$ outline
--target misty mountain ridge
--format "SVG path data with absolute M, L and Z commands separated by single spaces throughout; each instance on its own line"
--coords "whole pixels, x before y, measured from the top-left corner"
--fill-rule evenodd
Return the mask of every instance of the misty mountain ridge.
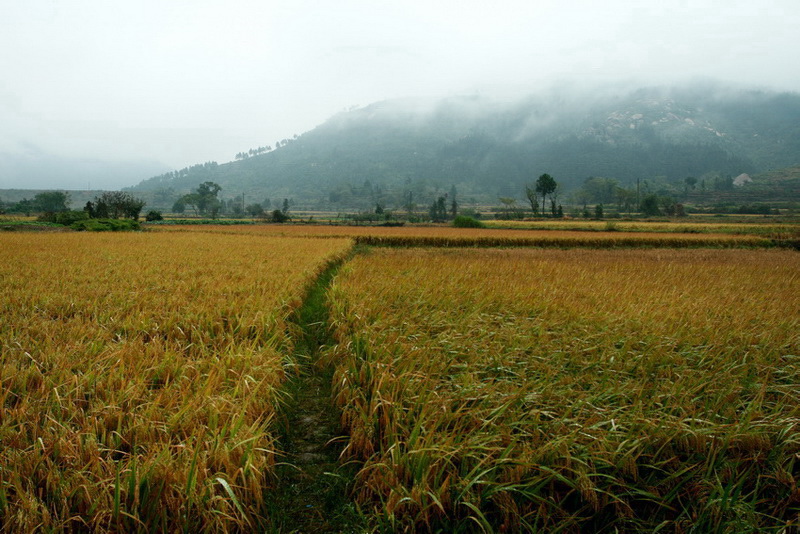
M 131 190 L 152 193 L 154 201 L 167 202 L 170 197 L 193 189 L 207 179 L 221 185 L 226 198 L 245 193 L 250 202 L 268 198 L 291 198 L 304 207 L 367 208 L 377 202 L 399 207 L 411 199 L 422 204 L 454 187 L 462 198 L 492 202 L 499 196 L 521 198 L 525 187 L 545 171 L 555 177 L 565 193 L 580 186 L 588 176 L 614 178 L 627 185 L 638 179 L 680 181 L 689 176 L 751 174 L 800 164 L 800 94 L 734 90 L 721 85 L 707 84 L 673 88 L 646 88 L 628 92 L 592 92 L 581 95 L 567 90 L 515 100 L 494 100 L 481 96 L 452 97 L 439 100 L 407 99 L 384 101 L 339 114 L 314 129 L 266 153 L 225 164 L 205 164 L 147 179 Z

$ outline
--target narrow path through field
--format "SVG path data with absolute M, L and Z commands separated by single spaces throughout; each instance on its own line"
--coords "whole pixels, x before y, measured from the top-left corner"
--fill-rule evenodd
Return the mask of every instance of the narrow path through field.
M 344 438 L 341 434 L 339 413 L 332 403 L 331 394 L 332 370 L 316 366 L 320 350 L 330 341 L 327 328 L 328 314 L 325 293 L 340 264 L 334 264 L 322 273 L 310 290 L 295 318 L 301 332 L 295 340 L 295 358 L 300 364 L 299 374 L 290 380 L 286 390 L 290 397 L 283 414 L 281 448 L 287 454 L 278 470 L 278 487 L 276 492 L 268 497 L 271 501 L 269 513 L 275 532 L 363 532 L 356 509 L 348 497 L 355 466 L 341 466 L 339 460 Z

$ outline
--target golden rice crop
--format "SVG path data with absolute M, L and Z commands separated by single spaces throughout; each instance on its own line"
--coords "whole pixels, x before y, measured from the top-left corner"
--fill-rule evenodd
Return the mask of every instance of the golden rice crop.
M 176 234 L 67 234 L 5 234 L 0 237 L 0 440 L 0 524 L 4 531 L 62 530 L 123 531 L 230 530 L 255 528 L 261 520 L 262 503 L 277 454 L 273 429 L 280 384 L 293 362 L 288 359 L 287 317 L 301 299 L 305 286 L 328 262 L 351 247 L 348 240 L 279 239 L 242 235 Z
M 751 235 L 778 238 L 800 237 L 800 224 L 788 222 L 777 222 L 759 217 L 749 222 L 714 222 L 707 218 L 690 218 L 681 220 L 659 221 L 637 220 L 619 220 L 615 219 L 599 220 L 563 219 L 523 220 L 496 220 L 484 222 L 488 227 L 543 230 L 576 230 L 605 231 L 612 227 L 614 231 L 627 232 L 692 233 L 734 234 Z
M 795 252 L 767 250 L 481 250 L 375 249 L 345 265 L 330 292 L 337 347 L 329 356 L 337 367 L 334 386 L 350 436 L 346 453 L 365 462 L 359 474 L 356 498 L 395 529 L 455 528 L 477 523 L 487 530 L 643 530 L 751 531 L 780 528 L 800 515 L 800 257 Z

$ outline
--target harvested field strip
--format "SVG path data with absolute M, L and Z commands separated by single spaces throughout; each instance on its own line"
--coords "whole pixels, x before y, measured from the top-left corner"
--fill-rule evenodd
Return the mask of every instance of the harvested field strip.
M 101 531 L 251 530 L 270 523 L 265 516 L 264 492 L 273 485 L 277 451 L 275 420 L 285 377 L 297 365 L 287 356 L 291 351 L 288 317 L 300 303 L 306 287 L 328 262 L 350 250 L 350 240 L 274 239 L 242 235 L 74 234 L 2 235 L 0 270 L 0 524 L 6 532 L 71 529 Z
M 570 236 L 549 235 L 536 237 L 426 237 L 414 236 L 409 237 L 395 236 L 359 236 L 355 238 L 357 244 L 368 246 L 457 248 L 462 247 L 491 248 L 517 247 L 560 248 L 753 248 L 775 246 L 771 240 L 754 237 L 740 237 L 732 240 L 726 236 L 688 235 L 638 235 L 614 233 L 610 235 Z
M 779 531 L 800 518 L 800 256 L 790 251 L 704 250 L 414 250 L 377 249 L 346 264 L 331 289 L 332 317 L 339 345 L 327 355 L 337 366 L 334 387 L 350 433 L 346 454 L 366 462 L 357 477 L 357 500 L 392 530 L 467 530 L 481 524 L 486 530 L 641 531 Z
M 361 244 L 377 246 L 503 247 L 516 246 L 541 247 L 578 247 L 599 248 L 622 247 L 683 247 L 740 248 L 768 247 L 776 245 L 773 240 L 757 236 L 725 234 L 645 232 L 634 233 L 554 230 L 475 229 L 423 226 L 394 227 L 340 226 L 326 225 L 249 225 L 245 226 L 173 226 L 153 227 L 157 232 L 198 232 L 297 237 L 349 237 Z

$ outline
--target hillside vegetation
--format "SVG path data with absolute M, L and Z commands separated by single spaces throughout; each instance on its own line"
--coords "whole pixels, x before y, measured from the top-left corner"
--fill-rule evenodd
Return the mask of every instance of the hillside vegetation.
M 478 96 L 456 97 L 437 101 L 407 100 L 385 101 L 337 115 L 310 132 L 259 149 L 237 154 L 237 161 L 223 164 L 209 162 L 151 178 L 131 189 L 148 195 L 148 205 L 168 205 L 180 195 L 209 180 L 219 184 L 228 199 L 245 193 L 248 202 L 279 202 L 288 197 L 301 206 L 332 209 L 369 208 L 379 204 L 398 208 L 413 204 L 424 205 L 455 188 L 463 202 L 496 202 L 498 197 L 522 197 L 524 186 L 546 171 L 556 177 L 564 194 L 579 188 L 588 177 L 611 177 L 628 186 L 644 179 L 654 188 L 680 188 L 687 176 L 699 179 L 695 195 L 725 189 L 718 186 L 743 173 L 752 175 L 800 164 L 800 95 L 752 91 L 733 91 L 721 86 L 709 85 L 669 89 L 652 88 L 614 95 L 576 95 L 560 93 L 502 103 Z M 770 178 L 766 181 L 786 200 L 785 181 Z M 763 192 L 764 187 L 748 189 L 747 200 Z M 700 190 L 701 179 L 708 187 Z

